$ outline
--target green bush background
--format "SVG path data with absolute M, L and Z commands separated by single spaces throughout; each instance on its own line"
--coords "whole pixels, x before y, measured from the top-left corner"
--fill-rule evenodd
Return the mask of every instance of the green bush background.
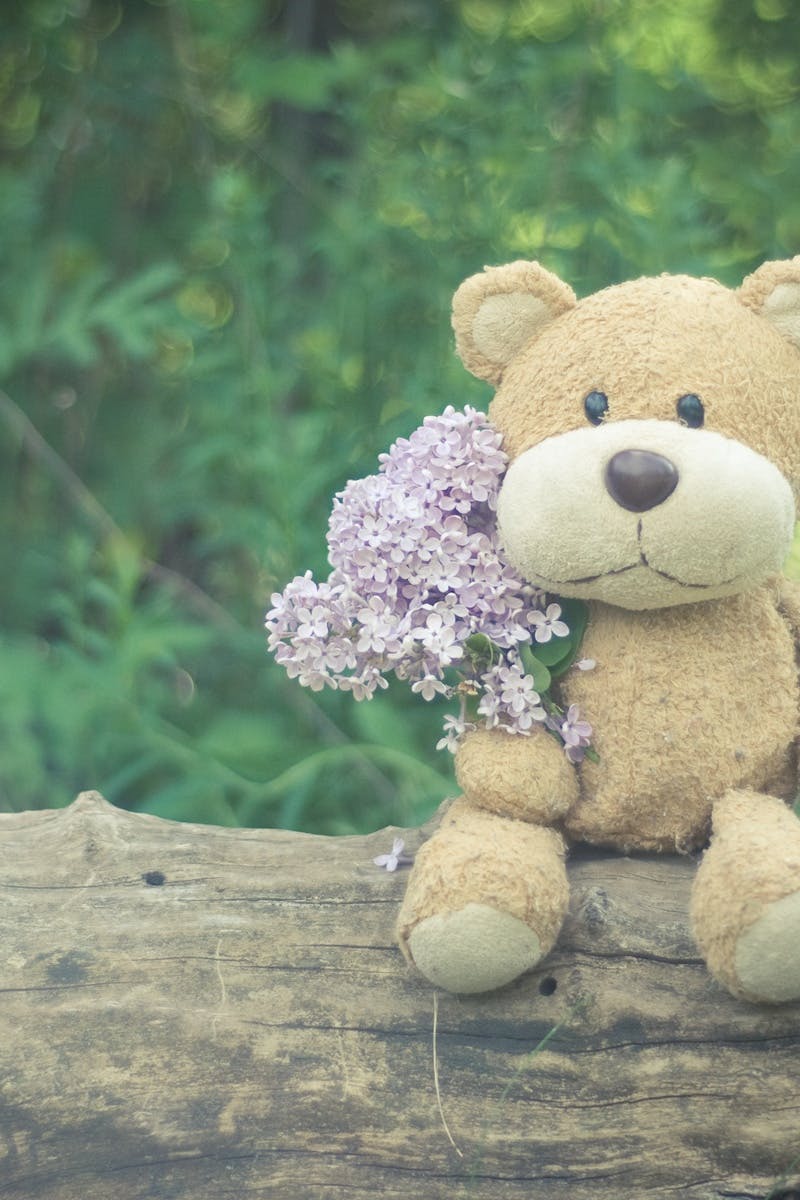
M 434 752 L 441 713 L 396 690 L 358 706 L 348 696 L 307 694 L 267 660 L 261 623 L 270 593 L 307 567 L 326 574 L 324 533 L 333 491 L 375 468 L 376 453 L 448 403 L 486 405 L 489 391 L 466 375 L 452 354 L 448 312 L 453 288 L 485 263 L 537 256 L 584 293 L 640 272 L 689 271 L 735 284 L 761 261 L 800 250 L 800 7 L 787 0 L 297 0 L 32 0 L 5 7 L 0 47 L 0 497 L 5 535 L 0 546 L 0 810 L 64 805 L 82 788 L 97 787 L 117 805 L 181 819 L 347 832 L 421 820 L 452 788 L 450 757 Z

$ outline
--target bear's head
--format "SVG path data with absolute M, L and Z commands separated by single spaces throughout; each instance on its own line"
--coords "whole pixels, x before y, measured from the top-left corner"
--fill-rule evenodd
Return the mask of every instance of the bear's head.
M 489 411 L 511 461 L 498 500 L 498 524 L 508 558 L 530 583 L 559 595 L 599 600 L 629 609 L 652 609 L 729 596 L 757 586 L 780 570 L 792 540 L 800 477 L 800 259 L 764 264 L 735 292 L 711 280 L 665 275 L 612 286 L 579 302 L 566 284 L 536 263 L 520 262 L 486 270 L 462 283 L 453 300 L 453 322 L 459 354 L 468 370 L 498 387 Z

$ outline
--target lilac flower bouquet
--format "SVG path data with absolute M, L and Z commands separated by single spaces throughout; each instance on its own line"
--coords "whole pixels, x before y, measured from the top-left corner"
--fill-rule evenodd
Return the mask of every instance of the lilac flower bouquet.
M 316 582 L 308 571 L 274 595 L 266 620 L 269 647 L 290 676 L 316 692 L 327 686 L 352 692 L 356 700 L 370 699 L 392 673 L 428 702 L 440 695 L 458 703 L 458 710 L 444 717 L 444 735 L 436 746 L 454 752 L 463 735 L 479 726 L 525 736 L 539 722 L 563 743 L 567 758 L 576 763 L 590 753 L 591 728 L 573 705 L 565 713 L 550 696 L 550 683 L 575 662 L 587 615 L 581 602 L 550 598 L 521 580 L 503 556 L 495 519 L 496 500 L 508 460 L 501 447 L 501 437 L 484 414 L 468 406 L 462 413 L 449 406 L 440 417 L 428 416 L 409 438 L 399 438 L 383 456 L 376 474 L 349 483 L 335 498 L 327 536 L 331 573 L 325 582 Z M 581 660 L 576 666 L 589 670 L 592 660 Z

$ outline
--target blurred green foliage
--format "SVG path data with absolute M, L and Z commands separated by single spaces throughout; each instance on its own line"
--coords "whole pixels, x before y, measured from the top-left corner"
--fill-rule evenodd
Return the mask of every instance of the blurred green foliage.
M 261 623 L 270 593 L 308 566 L 324 576 L 324 532 L 332 494 L 350 478 L 373 471 L 378 451 L 447 403 L 486 405 L 488 391 L 466 376 L 452 355 L 447 309 L 455 286 L 485 263 L 537 256 L 585 293 L 633 274 L 666 270 L 716 275 L 732 285 L 763 259 L 794 253 L 800 242 L 800 7 L 787 0 L 286 0 L 30 0 L 6 8 L 0 40 L 0 496 L 6 533 L 0 548 L 0 810 L 63 805 L 81 788 L 98 787 L 117 805 L 183 819 L 347 832 L 421 820 L 452 788 L 450 760 L 433 752 L 441 714 L 398 690 L 358 706 L 346 696 L 306 694 L 266 658 Z

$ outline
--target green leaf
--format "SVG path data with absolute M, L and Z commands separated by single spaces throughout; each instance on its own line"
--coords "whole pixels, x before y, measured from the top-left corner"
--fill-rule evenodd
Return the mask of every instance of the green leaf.
M 588 607 L 583 601 L 570 598 L 559 601 L 562 609 L 562 618 L 567 624 L 570 630 L 569 640 L 570 646 L 568 654 L 559 660 L 557 670 L 553 671 L 554 676 L 558 677 L 568 670 L 577 658 L 579 654 L 588 621 Z
M 520 647 L 520 654 L 524 668 L 527 674 L 532 676 L 535 688 L 540 694 L 548 691 L 551 683 L 551 673 L 548 668 L 533 651 L 530 644 L 525 644 Z
M 564 637 L 552 637 L 550 641 L 543 643 L 532 643 L 536 648 L 536 656 L 540 662 L 549 667 L 558 667 L 561 663 L 571 652 L 573 643 L 571 635 Z
M 392 745 L 413 755 L 413 740 L 408 729 L 402 722 L 398 722 L 396 709 L 379 694 L 370 701 L 356 704 L 352 719 L 361 739 L 379 745 Z M 429 708 L 432 733 L 437 731 L 441 718 L 437 705 L 433 704 Z
M 569 634 L 564 637 L 554 637 L 548 642 L 541 644 L 535 644 L 535 654 L 540 661 L 550 668 L 551 674 L 554 678 L 560 677 L 574 662 L 579 652 L 588 619 L 588 609 L 583 601 L 572 599 L 558 599 L 561 609 L 561 617 L 569 627 Z
M 321 54 L 291 54 L 284 51 L 280 58 L 274 58 L 267 64 L 253 60 L 249 72 L 242 67 L 238 71 L 239 78 L 247 87 L 249 94 L 270 101 L 278 100 L 298 108 L 309 110 L 322 109 L 329 103 L 333 84 L 336 74 L 335 64 Z
M 562 618 L 567 624 L 573 637 L 579 640 L 583 637 L 588 620 L 588 606 L 584 601 L 574 598 L 559 598 L 558 602 L 562 611 Z
M 477 633 L 470 636 L 466 643 L 467 654 L 474 664 L 488 668 L 494 661 L 497 653 L 497 648 L 486 635 Z

